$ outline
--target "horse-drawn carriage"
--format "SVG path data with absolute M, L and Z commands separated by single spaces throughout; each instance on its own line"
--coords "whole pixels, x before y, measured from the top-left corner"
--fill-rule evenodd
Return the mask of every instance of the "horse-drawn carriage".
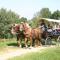
M 43 40 L 44 44 L 49 44 L 50 45 L 52 43 L 52 38 L 56 39 L 55 38 L 58 38 L 60 34 L 60 29 L 54 29 L 52 30 L 50 29 L 50 31 L 47 29 L 47 31 L 44 31 L 41 28 L 35 28 L 33 29 L 28 24 L 24 24 L 22 23 L 22 24 L 17 24 L 17 25 L 12 26 L 12 30 L 11 31 L 14 34 L 14 33 L 17 33 L 17 43 L 19 47 L 21 43 L 21 39 L 20 38 L 21 38 L 21 35 L 23 36 L 24 35 L 25 46 L 27 47 L 27 41 L 29 39 L 30 40 L 30 43 L 32 47 L 33 39 L 38 43 L 39 46 Z M 21 34 L 21 32 L 23 33 Z M 20 39 L 20 40 L 19 39 Z M 35 42 L 34 42 L 35 43 Z
M 43 32 L 43 36 L 46 36 L 44 37 L 46 38 L 42 37 L 44 38 L 41 38 L 45 40 L 45 44 L 52 44 L 52 40 L 56 40 L 55 41 L 59 40 L 60 34 L 60 20 L 56 20 L 52 19 L 43 18 L 41 19 L 43 24 L 44 20 L 46 20 L 50 22 L 48 23 L 53 23 L 52 27 L 51 25 L 50 27 L 51 24 L 49 24 L 47 29 Z M 44 26 L 42 30 L 44 30 L 45 27 Z M 43 25 L 45 25 L 44 23 Z M 55 24 L 56 25 L 54 25 L 54 24 Z M 46 32 L 46 30 L 47 30 L 47 31 Z
M 44 40 L 45 44 L 44 42 L 45 46 L 47 44 L 51 45 L 52 43 L 52 39 L 53 39 L 57 42 L 58 37 L 59 39 L 60 33 L 60 29 L 54 29 L 50 31 L 48 31 L 48 28 L 45 34 L 46 38 L 45 36 L 45 41 L 43 37 L 42 40 Z M 43 34 L 44 34 L 44 33 L 43 32 Z

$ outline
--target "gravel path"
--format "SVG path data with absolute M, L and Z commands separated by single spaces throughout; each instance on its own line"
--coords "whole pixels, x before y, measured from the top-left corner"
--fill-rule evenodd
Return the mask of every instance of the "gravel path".
M 49 47 L 39 47 L 35 48 L 31 47 L 32 48 L 26 48 L 28 49 L 22 48 L 20 50 L 20 48 L 13 51 L 9 51 L 3 54 L 0 54 L 0 60 L 8 60 L 6 59 L 11 58 L 17 56 L 18 56 L 31 52 L 37 52 L 39 50 L 45 49 Z

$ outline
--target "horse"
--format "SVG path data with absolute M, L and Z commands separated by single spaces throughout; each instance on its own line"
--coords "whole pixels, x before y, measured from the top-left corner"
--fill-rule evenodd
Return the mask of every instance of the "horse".
M 43 32 L 42 29 L 38 28 L 36 28 L 32 29 L 27 23 L 24 23 L 23 26 L 24 30 L 23 28 L 24 32 L 25 38 L 25 45 L 27 48 L 27 40 L 29 39 L 32 47 L 33 44 L 35 44 L 35 42 L 39 45 L 40 44 L 41 46 L 41 36 Z
M 43 30 L 42 31 L 42 37 L 41 35 L 42 39 L 46 40 L 46 39 L 48 35 L 47 30 L 48 29 L 44 27 L 44 24 L 43 26 L 39 26 L 39 29 Z
M 41 46 L 41 36 L 43 32 L 42 33 L 42 29 L 38 28 L 36 28 L 32 29 L 27 23 L 23 23 L 21 24 L 15 24 L 13 25 L 11 30 L 12 34 L 16 34 L 17 38 L 17 45 L 21 47 L 21 37 L 23 37 L 25 43 L 25 47 L 29 47 L 27 46 L 28 40 L 30 40 L 30 44 L 31 48 L 34 43 L 34 45 L 39 45 L 40 44 Z M 37 44 L 35 44 L 35 43 L 36 43 Z
M 22 29 L 22 24 L 13 24 L 11 29 L 11 33 L 14 35 L 16 35 L 17 39 L 17 46 L 20 47 L 21 47 L 21 38 L 24 38 L 23 29 L 22 31 L 23 27 Z
M 23 23 L 22 25 L 24 33 L 25 38 L 24 36 L 25 43 L 25 47 L 28 47 L 27 42 L 28 44 L 28 40 L 30 40 L 30 45 L 32 48 L 32 33 L 31 32 L 32 30 L 28 23 Z
M 38 28 L 34 28 L 33 30 L 32 28 L 32 33 L 33 45 L 39 46 L 43 45 L 41 44 L 42 34 L 43 33 L 42 29 Z

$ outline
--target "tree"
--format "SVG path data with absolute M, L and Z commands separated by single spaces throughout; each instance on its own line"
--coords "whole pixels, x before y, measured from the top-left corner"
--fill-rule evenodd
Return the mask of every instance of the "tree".
M 58 10 L 54 12 L 53 13 L 51 16 L 52 19 L 58 19 L 59 21 L 60 17 L 60 11 Z
M 22 16 L 20 20 L 22 21 L 20 22 L 25 22 L 23 21 L 27 22 L 27 18 L 23 17 Z
M 31 26 L 33 27 L 37 27 L 38 26 L 40 22 L 38 22 L 42 19 L 40 18 L 50 18 L 51 17 L 51 13 L 49 9 L 50 8 L 42 8 L 40 11 L 35 14 L 31 22 Z M 46 20 L 45 22 L 48 24 L 48 22 Z
M 51 10 L 50 12 L 49 8 L 43 8 L 38 12 L 37 13 L 35 16 L 42 18 L 50 18 L 51 16 Z
M 10 10 L 11 11 L 7 11 L 6 9 L 1 8 L 0 11 L 0 38 L 4 38 L 5 35 L 9 33 L 9 26 L 10 28 L 11 24 L 16 23 L 16 20 L 19 20 L 19 15 L 15 13 Z

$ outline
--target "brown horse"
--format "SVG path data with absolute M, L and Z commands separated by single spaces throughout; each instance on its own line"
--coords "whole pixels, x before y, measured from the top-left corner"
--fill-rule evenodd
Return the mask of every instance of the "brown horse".
M 22 25 L 23 27 L 25 39 L 25 46 L 27 47 L 28 40 L 30 40 L 30 46 L 32 46 L 32 32 L 31 34 L 32 30 L 31 27 L 27 24 L 29 23 L 25 23 Z
M 32 28 L 32 33 L 33 45 L 39 46 L 43 45 L 41 43 L 42 33 L 43 33 L 42 29 L 38 28 L 34 28 L 33 30 Z
M 12 34 L 17 36 L 17 42 L 18 48 L 20 46 L 21 48 L 21 38 L 23 37 L 24 39 L 23 29 L 22 31 L 23 27 L 22 29 L 22 24 L 13 24 L 12 27 L 11 32 Z
M 41 36 L 43 32 L 42 29 L 38 28 L 33 29 L 26 23 L 24 23 L 23 26 L 24 30 L 23 28 L 24 32 L 25 38 L 25 45 L 27 48 L 27 40 L 29 39 L 32 47 L 32 44 L 34 44 L 34 46 L 36 42 L 36 45 L 41 45 Z
M 32 44 L 37 45 L 41 45 L 41 36 L 43 32 L 42 29 L 38 28 L 36 28 L 32 29 L 27 23 L 22 23 L 24 24 L 15 24 L 13 25 L 11 30 L 12 34 L 16 34 L 17 38 L 17 42 L 18 46 L 22 47 L 21 46 L 21 37 L 23 37 L 25 42 L 25 46 L 27 47 L 28 40 L 30 40 L 30 46 L 32 46 Z

